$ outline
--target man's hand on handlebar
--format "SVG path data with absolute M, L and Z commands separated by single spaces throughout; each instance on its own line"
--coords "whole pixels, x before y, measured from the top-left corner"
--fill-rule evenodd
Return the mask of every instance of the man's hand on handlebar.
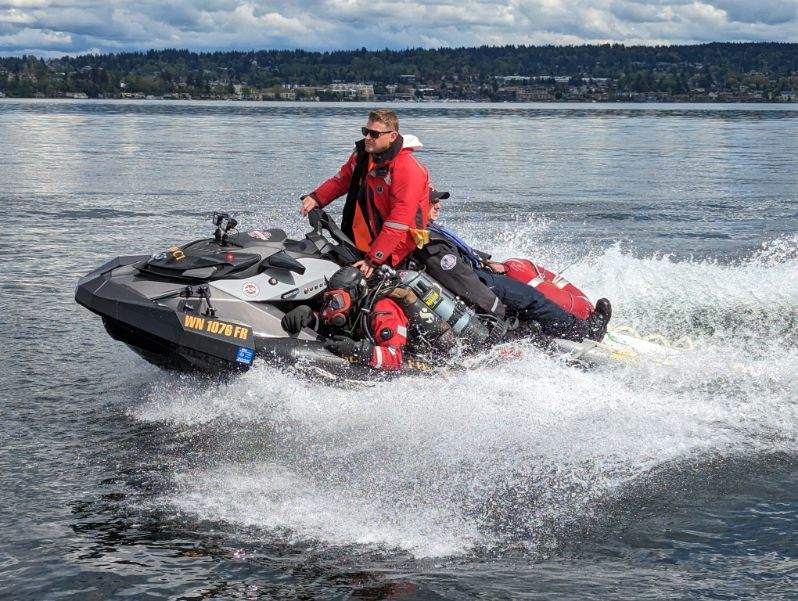
M 371 277 L 374 271 L 374 267 L 364 259 L 358 261 L 353 264 L 353 266 L 359 269 L 363 274 L 367 278 Z
M 308 213 L 319 206 L 319 204 L 314 198 L 309 195 L 304 195 L 306 196 L 301 197 L 301 203 L 300 212 L 302 216 L 307 216 Z

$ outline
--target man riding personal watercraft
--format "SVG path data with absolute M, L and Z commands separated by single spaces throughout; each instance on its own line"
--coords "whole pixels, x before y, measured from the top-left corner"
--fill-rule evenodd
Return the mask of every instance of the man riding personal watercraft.
M 399 132 L 399 122 L 395 113 L 387 108 L 370 111 L 366 126 L 361 130 L 364 137 L 356 143 L 355 150 L 336 174 L 321 184 L 311 193 L 303 197 L 300 212 L 304 215 L 315 208 L 322 208 L 346 193 L 341 229 L 366 256 L 353 265 L 369 278 L 375 268 L 385 263 L 395 268 L 402 263 L 415 247 L 413 230 L 425 228 L 427 224 L 429 179 L 427 171 L 413 156 L 413 150 L 421 144 L 406 144 Z
M 449 197 L 449 193 L 437 191 L 431 188 L 429 194 L 430 211 L 429 242 L 421 249 L 414 252 L 413 259 L 425 266 L 428 273 L 448 289 L 484 311 L 501 318 L 506 314 L 511 314 L 527 324 L 536 323 L 544 335 L 578 341 L 585 338 L 601 340 L 606 332 L 608 322 L 611 316 L 611 305 L 607 299 L 599 299 L 595 310 L 585 319 L 581 319 L 550 298 L 542 291 L 533 286 L 534 278 L 530 277 L 522 280 L 530 263 L 515 259 L 502 263 L 491 261 L 491 255 L 474 249 L 455 234 L 437 222 L 440 210 L 440 201 Z

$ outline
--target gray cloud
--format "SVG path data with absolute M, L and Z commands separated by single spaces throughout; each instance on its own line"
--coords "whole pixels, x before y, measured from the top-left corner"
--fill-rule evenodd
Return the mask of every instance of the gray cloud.
M 725 11 L 731 21 L 743 23 L 759 23 L 767 25 L 776 25 L 790 23 L 796 24 L 798 16 L 798 3 L 781 0 L 709 0 L 709 3 Z
M 304 48 L 321 50 L 359 48 L 469 46 L 484 44 L 528 44 L 621 42 L 629 44 L 680 43 L 711 41 L 798 41 L 798 0 L 411 0 L 400 2 L 389 0 L 145 0 L 0 0 L 0 54 L 38 53 L 43 55 L 172 47 L 196 49 Z

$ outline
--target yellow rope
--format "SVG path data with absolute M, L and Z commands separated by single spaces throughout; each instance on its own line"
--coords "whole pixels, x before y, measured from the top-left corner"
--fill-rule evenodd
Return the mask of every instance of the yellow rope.
M 664 347 L 679 350 L 694 350 L 694 344 L 691 338 L 684 336 L 678 339 L 671 341 L 660 333 L 652 333 L 643 337 L 636 329 L 631 326 L 621 325 L 623 326 L 613 327 L 610 332 L 626 334 L 645 341 L 664 346 Z

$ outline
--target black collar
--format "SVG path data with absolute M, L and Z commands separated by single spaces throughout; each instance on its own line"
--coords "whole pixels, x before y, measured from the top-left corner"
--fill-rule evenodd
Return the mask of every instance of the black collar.
M 403 148 L 403 139 L 401 135 L 398 135 L 397 138 L 385 152 L 373 155 L 373 157 L 375 164 L 380 164 L 394 159 Z M 356 142 L 355 146 L 359 155 L 365 154 L 365 145 L 364 138 Z
M 403 147 L 403 139 L 401 135 L 398 135 L 397 138 L 386 151 L 373 157 L 375 162 L 377 164 L 392 160 L 397 156 Z

